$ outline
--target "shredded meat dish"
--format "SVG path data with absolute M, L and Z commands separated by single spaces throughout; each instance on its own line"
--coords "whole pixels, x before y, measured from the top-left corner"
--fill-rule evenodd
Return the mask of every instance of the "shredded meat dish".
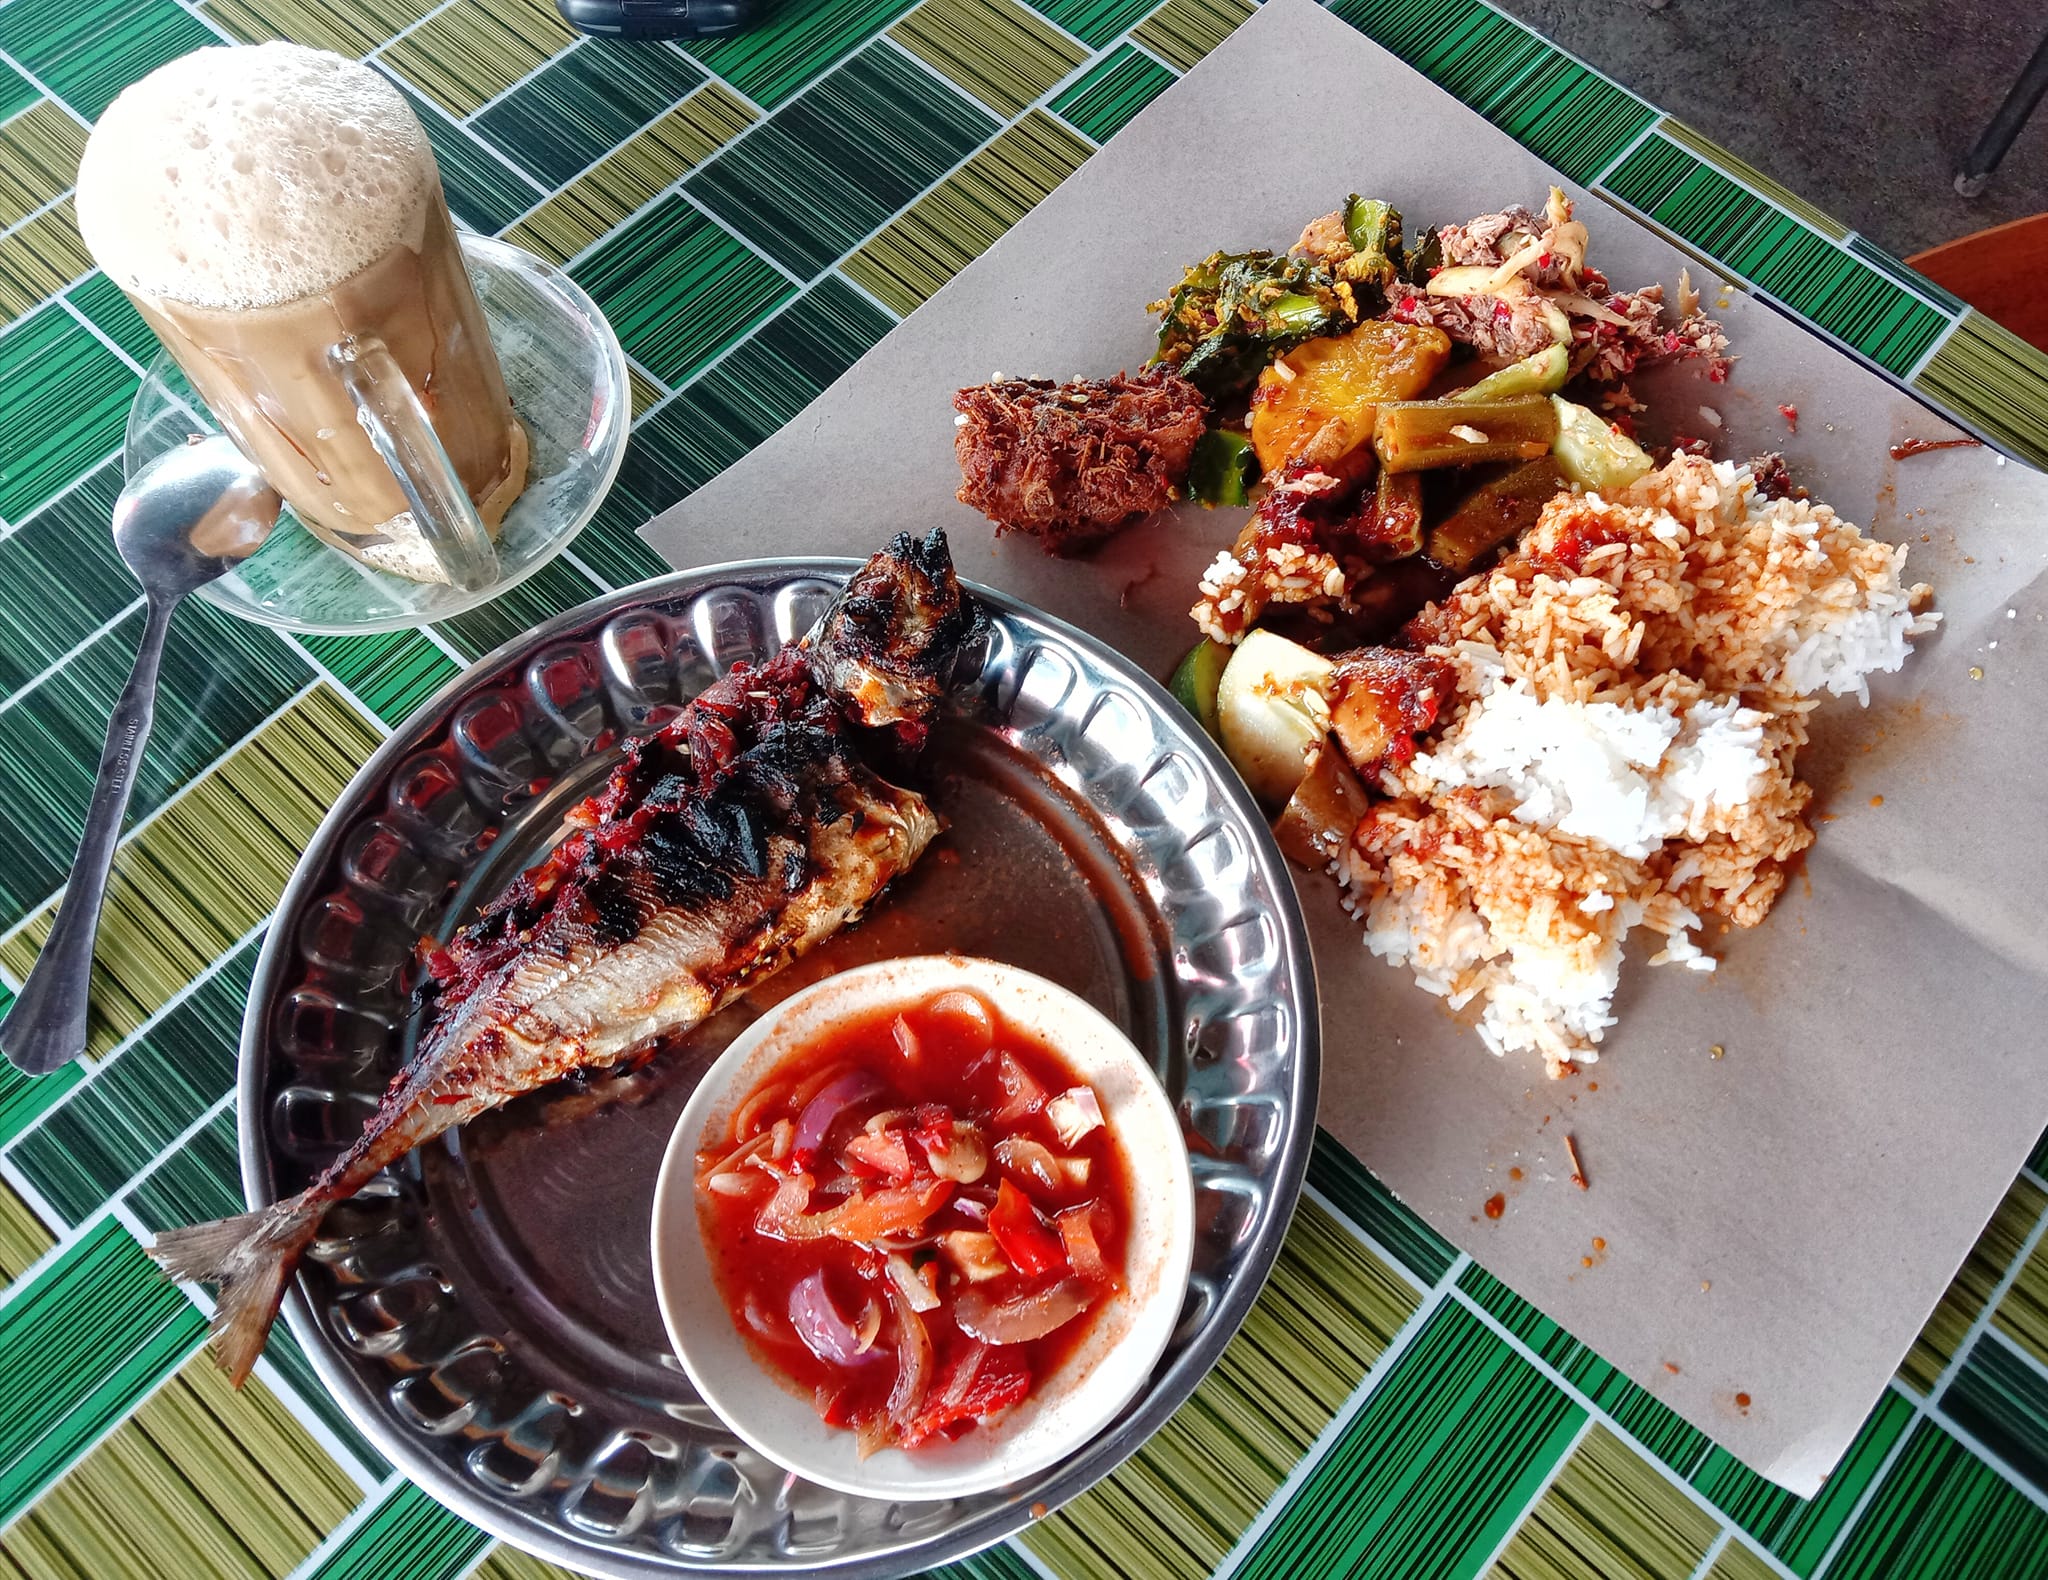
M 981 511 L 1002 531 L 1020 531 L 1040 538 L 1050 553 L 1067 553 L 1086 546 L 1179 499 L 1195 444 L 1206 424 L 1209 404 L 1197 388 L 1168 369 L 1156 369 L 1099 380 L 1079 379 L 1058 386 L 1048 380 L 1009 379 L 960 390 L 953 399 L 957 418 L 956 453 L 964 477 L 957 498 Z

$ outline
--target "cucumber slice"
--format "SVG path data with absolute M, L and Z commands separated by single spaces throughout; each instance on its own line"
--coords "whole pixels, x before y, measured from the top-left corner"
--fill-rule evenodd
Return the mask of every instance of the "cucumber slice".
M 1469 387 L 1448 398 L 1459 401 L 1479 401 L 1531 394 L 1550 394 L 1563 387 L 1569 373 L 1569 352 L 1564 344 L 1554 344 L 1522 360 L 1496 370 Z
M 1213 739 L 1219 736 L 1217 700 L 1220 681 L 1233 650 L 1229 647 L 1206 638 L 1187 653 L 1173 672 L 1169 684 L 1170 693 L 1192 714 Z
M 1561 472 L 1574 485 L 1596 491 L 1610 491 L 1624 487 L 1654 469 L 1654 461 L 1639 445 L 1587 408 L 1554 395 L 1551 399 L 1559 420 L 1559 431 L 1551 449 Z
M 1217 698 L 1219 737 L 1226 753 L 1257 797 L 1275 809 L 1285 804 L 1307 772 L 1309 751 L 1325 738 L 1329 725 L 1326 690 L 1334 667 L 1330 661 L 1293 642 L 1265 631 L 1252 631 L 1233 652 L 1219 682 Z

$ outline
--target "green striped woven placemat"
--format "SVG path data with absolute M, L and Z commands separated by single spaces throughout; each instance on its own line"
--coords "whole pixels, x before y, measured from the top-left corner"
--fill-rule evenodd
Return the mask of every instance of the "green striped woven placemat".
M 771 433 L 1250 14 L 1243 0 L 787 0 L 760 30 L 696 48 L 579 43 L 538 0 L 4 0 L 0 24 L 0 1009 L 34 957 L 79 824 L 103 725 L 140 625 L 139 603 L 106 538 L 123 420 L 152 338 L 79 245 L 69 194 L 86 127 L 124 83 L 205 42 L 286 37 L 368 57 L 406 86 L 431 133 L 458 217 L 567 264 L 612 315 L 633 360 L 637 427 L 618 489 L 565 559 L 503 601 L 435 629 L 368 639 L 292 639 L 193 607 L 181 616 L 165 667 L 166 699 L 107 906 L 90 1060 L 42 1082 L 0 1079 L 0 1577 L 337 1576 L 535 1580 L 561 1573 L 497 1546 L 395 1477 L 322 1392 L 283 1332 L 248 1389 L 232 1393 L 198 1352 L 202 1312 L 155 1278 L 138 1247 L 155 1229 L 234 1206 L 233 1044 L 258 940 L 298 850 L 364 754 L 459 665 L 548 613 L 664 568 L 632 531 Z M 1326 1139 L 1272 1282 L 1219 1368 L 1155 1440 L 1104 1485 L 950 1576 L 1502 1576 L 1506 1577 L 2035 1576 L 2048 1571 L 2048 1147 L 2036 1152 L 1841 1467 L 1809 1502 L 1759 1479 L 1439 1239 Z M 1854 234 L 1477 0 L 1338 0 L 1332 8 L 1552 161 L 2023 458 L 2048 460 L 2048 362 Z

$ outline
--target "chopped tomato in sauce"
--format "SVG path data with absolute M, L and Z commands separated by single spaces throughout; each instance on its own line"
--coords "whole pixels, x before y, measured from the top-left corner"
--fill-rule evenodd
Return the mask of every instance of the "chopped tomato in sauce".
M 736 1104 L 727 1130 L 704 1138 L 697 1171 L 697 1209 L 717 1285 L 737 1328 L 766 1367 L 794 1391 L 811 1398 L 827 1424 L 857 1432 L 863 1450 L 950 1440 L 1015 1406 L 1081 1344 L 1102 1305 L 1123 1287 L 1130 1184 L 1124 1160 L 1093 1093 L 1053 1050 L 956 988 L 917 1006 L 848 1018 L 789 1055 Z

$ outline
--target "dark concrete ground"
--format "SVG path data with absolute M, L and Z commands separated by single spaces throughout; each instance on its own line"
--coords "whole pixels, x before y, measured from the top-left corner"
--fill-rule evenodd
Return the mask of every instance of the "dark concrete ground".
M 1953 171 L 2048 26 L 2047 0 L 1499 0 L 1505 10 L 1897 255 L 1904 255 L 2007 220 L 2048 209 L 2048 103 L 2043 104 L 1982 196 L 1967 201 L 1952 189 Z

